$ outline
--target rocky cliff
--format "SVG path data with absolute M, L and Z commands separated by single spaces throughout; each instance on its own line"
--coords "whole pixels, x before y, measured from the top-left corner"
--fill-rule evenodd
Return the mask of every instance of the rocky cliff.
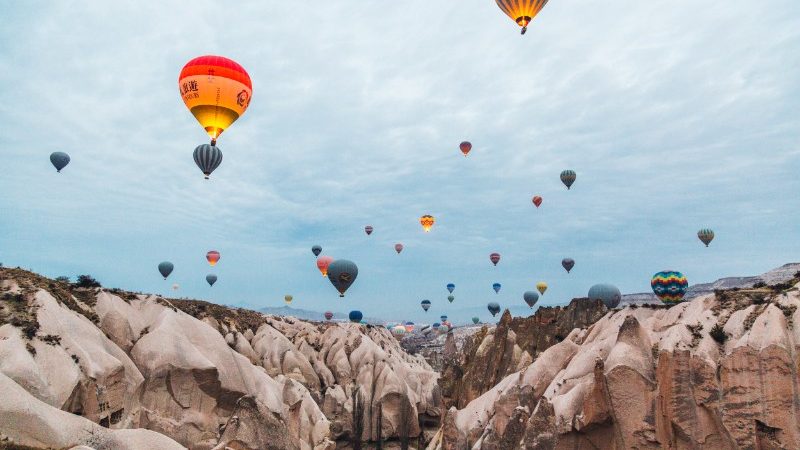
M 441 429 L 428 448 L 432 450 L 491 449 L 564 449 L 587 448 L 692 449 L 800 448 L 800 381 L 798 375 L 800 332 L 798 277 L 787 282 L 777 278 L 773 286 L 717 291 L 671 307 L 628 307 L 610 312 L 586 329 L 576 328 L 562 340 L 541 353 L 531 364 L 520 364 L 519 370 L 504 377 L 493 387 L 461 408 L 450 407 Z M 494 332 L 497 341 L 505 342 L 504 355 L 511 351 L 511 328 Z M 492 353 L 480 353 L 489 361 L 505 361 Z M 498 351 L 502 348 L 483 338 L 483 342 Z
M 356 432 L 366 439 L 421 435 L 420 423 L 438 424 L 440 398 L 436 374 L 421 357 L 408 356 L 386 329 L 339 323 L 314 323 L 278 317 L 196 301 L 174 300 L 101 288 L 83 289 L 17 269 L 0 269 L 0 385 L 11 397 L 0 404 L 0 441 L 41 448 L 70 448 L 84 445 L 90 448 L 295 449 L 313 450 L 334 449 L 336 440 L 348 440 Z M 354 403 L 363 413 L 353 415 Z
M 498 325 L 490 328 L 485 326 L 470 336 L 465 337 L 462 346 L 453 341 L 449 347 L 446 343 L 443 355 L 442 375 L 440 382 L 444 399 L 446 405 L 462 408 L 479 396 L 493 387 L 508 375 L 531 363 L 541 353 L 562 340 L 575 328 L 585 328 L 600 319 L 607 311 L 602 302 L 583 299 L 575 299 L 566 307 L 540 307 L 533 316 L 512 318 L 508 309 L 504 312 Z M 455 340 L 454 336 L 449 335 L 447 340 Z

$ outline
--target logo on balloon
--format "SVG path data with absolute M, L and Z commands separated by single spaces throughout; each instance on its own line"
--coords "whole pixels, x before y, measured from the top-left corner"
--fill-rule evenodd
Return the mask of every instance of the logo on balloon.
M 238 93 L 237 98 L 237 104 L 242 107 L 245 107 L 249 102 L 249 96 L 247 92 L 248 91 L 243 90 Z

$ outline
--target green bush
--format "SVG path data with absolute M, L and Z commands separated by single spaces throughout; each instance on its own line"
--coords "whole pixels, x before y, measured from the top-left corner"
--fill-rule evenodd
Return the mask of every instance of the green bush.
M 81 288 L 97 288 L 102 287 L 100 283 L 96 279 L 89 275 L 79 275 L 75 284 L 76 287 Z
M 709 335 L 718 343 L 722 345 L 726 342 L 728 337 L 726 333 L 724 332 L 723 327 L 719 324 L 715 324 L 709 332 Z

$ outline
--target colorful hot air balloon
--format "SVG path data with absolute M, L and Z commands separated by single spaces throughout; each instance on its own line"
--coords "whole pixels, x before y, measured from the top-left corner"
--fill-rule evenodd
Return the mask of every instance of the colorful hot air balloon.
M 490 302 L 489 304 L 488 302 L 487 308 L 494 318 L 499 311 L 500 311 L 500 307 L 498 303 L 494 302 Z
M 431 301 L 426 299 L 421 301 L 421 305 L 422 309 L 426 312 L 428 311 L 431 305 Z
M 456 298 L 452 295 L 448 295 L 447 299 L 451 304 L 454 300 Z
M 537 291 L 538 290 L 542 296 L 545 292 L 547 290 L 548 286 L 546 282 L 541 281 L 536 284 Z
M 403 244 L 399 243 L 396 243 L 394 247 L 396 252 L 399 254 L 401 253 L 404 247 Z
M 464 141 L 459 145 L 460 151 L 464 154 L 465 158 L 471 150 L 472 148 L 472 144 L 468 141 Z
M 68 165 L 70 161 L 70 157 L 67 153 L 61 152 L 53 152 L 50 156 L 50 160 L 52 165 L 56 168 L 59 173 L 62 169 Z
M 374 230 L 372 226 L 368 225 L 366 226 L 365 227 L 365 231 L 368 236 L 372 234 L 373 230 Z
M 539 196 L 534 196 L 532 199 L 533 204 L 538 208 L 541 204 L 543 199 Z
M 318 257 L 322 250 L 322 247 L 318 245 L 314 245 L 311 250 L 314 255 Z
M 576 173 L 572 170 L 565 170 L 561 172 L 560 177 L 561 180 L 569 190 L 576 179 Z
M 429 215 L 423 215 L 420 219 L 420 223 L 422 226 L 425 232 L 429 232 L 432 227 L 435 223 L 435 219 L 433 216 Z
M 680 272 L 670 270 L 667 270 L 656 273 L 651 280 L 651 286 L 654 292 L 664 304 L 673 304 L 681 302 L 688 288 L 688 282 L 686 277 Z
M 328 267 L 328 278 L 340 294 L 340 297 L 344 297 L 345 293 L 355 280 L 358 274 L 358 267 L 352 261 L 342 259 L 338 260 L 334 260 Z
M 415 327 L 415 324 L 412 322 L 406 322 L 404 325 L 406 332 L 410 333 L 414 331 Z
M 287 306 L 290 305 L 293 299 L 293 296 L 288 294 L 284 296 L 284 300 Z
M 401 325 L 396 325 L 398 326 L 394 326 L 391 330 L 393 335 L 399 338 L 403 336 L 406 332 L 406 331 L 405 327 Z
M 333 318 L 334 314 L 330 311 L 326 311 L 324 314 L 325 319 L 328 321 L 329 321 Z
M 211 267 L 215 266 L 218 262 L 221 256 L 219 252 L 214 250 L 208 252 L 207 253 L 206 257 Z
M 209 285 L 212 286 L 215 284 L 218 278 L 217 275 L 213 274 L 210 274 L 206 276 L 206 280 Z
M 322 276 L 326 277 L 328 271 L 329 265 L 335 260 L 330 256 L 324 255 L 317 258 L 316 263 L 318 268 L 322 274 Z
M 532 308 L 535 305 L 539 298 L 539 294 L 533 291 L 527 291 L 523 294 L 523 298 L 525 302 L 528 306 Z
M 204 144 L 200 145 L 194 150 L 193 157 L 196 164 L 201 170 L 205 177 L 208 180 L 212 172 L 218 168 L 222 161 L 223 155 L 220 149 L 214 145 Z
M 494 283 L 492 287 L 496 293 L 500 293 L 499 292 L 501 288 L 501 284 L 499 283 Z
M 358 323 L 362 322 L 363 316 L 362 312 L 355 310 L 350 312 L 348 317 L 349 317 L 350 322 L 354 323 Z
M 601 300 L 609 310 L 617 307 L 621 300 L 621 294 L 618 288 L 609 284 L 596 284 L 590 288 L 587 296 L 591 300 Z
M 184 66 L 179 76 L 178 84 L 180 93 L 184 102 L 187 107 L 211 138 L 211 144 L 215 145 L 217 138 L 225 130 L 245 112 L 249 105 L 252 95 L 252 85 L 249 75 L 238 63 L 225 57 L 208 55 L 193 59 Z
M 450 328 L 449 324 L 441 324 L 439 329 L 438 331 L 442 334 L 443 334 L 447 333 L 450 329 Z
M 432 324 L 431 327 L 432 328 L 436 331 L 440 328 L 441 324 L 437 322 L 436 322 Z
M 443 323 L 447 321 L 448 316 L 446 315 L 442 315 L 441 314 L 440 319 Z
M 546 4 L 549 0 L 496 0 L 497 6 L 521 27 L 521 34 L 525 34 L 528 25 L 536 16 Z
M 564 258 L 561 263 L 563 268 L 569 273 L 574 266 L 575 265 L 575 261 L 573 259 L 569 258 Z
M 168 276 L 173 272 L 174 266 L 171 262 L 165 261 L 158 264 L 158 270 L 164 278 L 166 280 Z
M 704 243 L 707 248 L 711 242 L 714 238 L 714 231 L 710 229 L 705 228 L 700 230 L 699 230 L 697 234 L 698 238 Z
M 472 317 L 472 320 L 473 324 L 478 324 L 480 321 L 479 317 Z
M 496 253 L 491 253 L 489 257 L 490 260 L 493 264 L 495 266 L 497 265 L 501 258 L 501 256 L 500 254 L 495 252 Z
M 451 294 L 454 291 L 455 287 L 456 286 L 452 283 L 448 283 L 446 287 L 447 287 L 447 289 Z

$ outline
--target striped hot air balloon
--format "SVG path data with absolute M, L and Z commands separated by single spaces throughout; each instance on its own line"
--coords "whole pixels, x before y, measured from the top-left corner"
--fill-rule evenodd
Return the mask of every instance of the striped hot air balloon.
M 576 179 L 576 172 L 572 170 L 565 170 L 560 173 L 560 178 L 562 182 L 569 190 Z
M 234 122 L 245 112 L 249 105 L 252 95 L 252 85 L 250 77 L 243 67 L 231 59 L 220 56 L 207 55 L 192 59 L 182 68 L 178 81 L 179 92 L 186 106 L 211 138 L 211 144 L 215 145 L 217 138 Z
M 423 228 L 425 232 L 429 232 L 432 227 L 435 223 L 435 219 L 433 216 L 429 215 L 423 215 L 420 219 L 420 223 Z
M 688 280 L 683 274 L 677 271 L 670 270 L 666 270 L 656 273 L 651 280 L 651 287 L 658 298 L 664 303 L 669 304 L 673 304 L 681 302 L 688 288 Z
M 497 6 L 521 27 L 521 34 L 525 34 L 528 25 L 536 16 L 546 4 L 549 0 L 496 0 Z
M 208 180 L 212 172 L 218 168 L 222 161 L 223 157 L 221 150 L 217 146 L 206 144 L 202 144 L 194 149 L 193 157 L 196 164 L 201 170 L 205 177 Z
M 711 242 L 714 238 L 714 231 L 710 229 L 705 228 L 700 230 L 699 230 L 697 234 L 698 238 L 704 243 L 707 248 Z
M 501 258 L 501 256 L 499 253 L 495 252 L 490 254 L 490 260 L 493 264 L 495 266 L 498 264 Z
M 324 314 L 325 319 L 328 321 L 329 321 L 333 318 L 334 314 L 330 311 L 326 311 Z

